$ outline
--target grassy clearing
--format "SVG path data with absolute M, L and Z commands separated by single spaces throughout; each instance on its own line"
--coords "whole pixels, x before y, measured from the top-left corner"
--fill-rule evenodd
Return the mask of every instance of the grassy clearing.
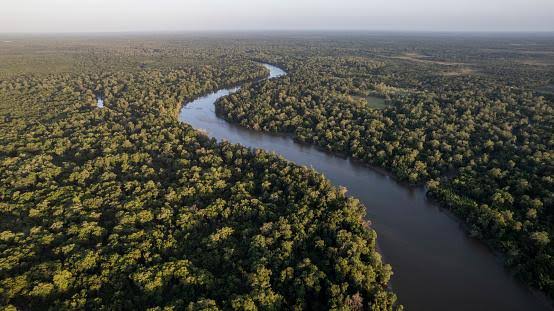
M 365 103 L 369 107 L 375 109 L 383 109 L 388 107 L 390 105 L 386 104 L 385 98 L 380 97 L 376 96 L 354 96 L 353 98 L 358 101 Z
M 475 70 L 471 68 L 465 67 L 463 67 L 456 70 L 452 70 L 448 71 L 442 73 L 443 76 L 461 76 L 470 75 L 475 73 Z
M 404 60 L 422 63 L 434 64 L 448 66 L 465 65 L 465 63 L 453 62 L 442 61 L 438 61 L 430 59 L 425 59 L 429 57 L 427 56 L 415 53 L 404 53 L 398 56 L 393 56 L 389 58 Z

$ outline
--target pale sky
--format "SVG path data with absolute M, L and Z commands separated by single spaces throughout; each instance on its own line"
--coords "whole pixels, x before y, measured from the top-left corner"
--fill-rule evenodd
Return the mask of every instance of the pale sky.
M 19 32 L 117 32 L 140 31 L 193 31 L 206 30 L 210 31 L 255 30 L 353 30 L 424 31 L 554 31 L 554 0 L 0 0 L 0 33 Z

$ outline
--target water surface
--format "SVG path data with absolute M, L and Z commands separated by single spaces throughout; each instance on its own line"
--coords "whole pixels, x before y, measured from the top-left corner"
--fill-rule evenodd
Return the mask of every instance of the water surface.
M 344 158 L 321 151 L 313 147 L 296 143 L 287 137 L 252 131 L 230 123 L 216 116 L 214 104 L 216 100 L 238 90 L 238 88 L 220 90 L 189 103 L 181 110 L 179 120 L 201 129 L 217 139 L 274 152 L 299 165 L 309 166 L 322 173 L 336 185 L 345 186 L 349 194 L 359 199 L 367 208 L 367 214 L 377 232 L 379 248 L 386 262 L 393 266 L 392 287 L 407 310 L 550 310 L 547 306 L 514 280 L 505 270 L 498 258 L 479 242 L 468 237 L 459 224 L 451 215 L 428 200 L 423 189 L 404 187 L 391 179 L 365 166 Z M 275 78 L 286 73 L 273 65 L 264 64 L 270 71 L 270 78 Z

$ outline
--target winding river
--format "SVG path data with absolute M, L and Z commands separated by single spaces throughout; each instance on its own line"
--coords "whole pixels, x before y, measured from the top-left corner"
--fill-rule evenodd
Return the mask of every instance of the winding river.
M 336 185 L 345 186 L 349 194 L 359 199 L 367 208 L 367 214 L 378 234 L 379 249 L 387 263 L 393 266 L 392 287 L 407 310 L 550 310 L 548 303 L 537 297 L 526 288 L 517 283 L 503 267 L 499 259 L 483 244 L 467 236 L 460 224 L 446 211 L 426 199 L 424 189 L 402 186 L 387 176 L 365 166 L 344 158 L 318 150 L 317 148 L 296 143 L 291 138 L 253 131 L 227 122 L 216 116 L 214 104 L 219 98 L 235 92 L 238 88 L 220 90 L 186 104 L 180 112 L 179 120 L 204 131 L 217 139 L 274 152 L 299 165 L 309 166 L 322 173 Z M 271 71 L 269 78 L 276 78 L 286 74 L 283 70 L 268 64 L 262 64 Z

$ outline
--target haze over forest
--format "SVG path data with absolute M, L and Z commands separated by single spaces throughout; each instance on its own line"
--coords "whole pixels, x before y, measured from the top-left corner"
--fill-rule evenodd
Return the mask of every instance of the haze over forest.
M 486 1 L 472 0 L 461 1 L 447 0 L 378 0 L 374 1 L 356 0 L 341 1 L 339 6 L 334 0 L 319 0 L 295 1 L 291 0 L 271 1 L 238 0 L 234 1 L 214 0 L 190 0 L 186 1 L 168 0 L 153 1 L 141 0 L 131 0 L 111 1 L 107 0 L 83 1 L 58 0 L 54 1 L 30 0 L 24 1 L 4 0 L 0 12 L 0 33 L 25 32 L 111 32 L 166 31 L 301 30 L 362 30 L 385 31 L 493 31 L 514 32 L 554 31 L 554 0 L 490 0 Z
M 0 0 L 0 310 L 264 310 L 427 311 L 554 310 L 554 0 L 72 0 Z

